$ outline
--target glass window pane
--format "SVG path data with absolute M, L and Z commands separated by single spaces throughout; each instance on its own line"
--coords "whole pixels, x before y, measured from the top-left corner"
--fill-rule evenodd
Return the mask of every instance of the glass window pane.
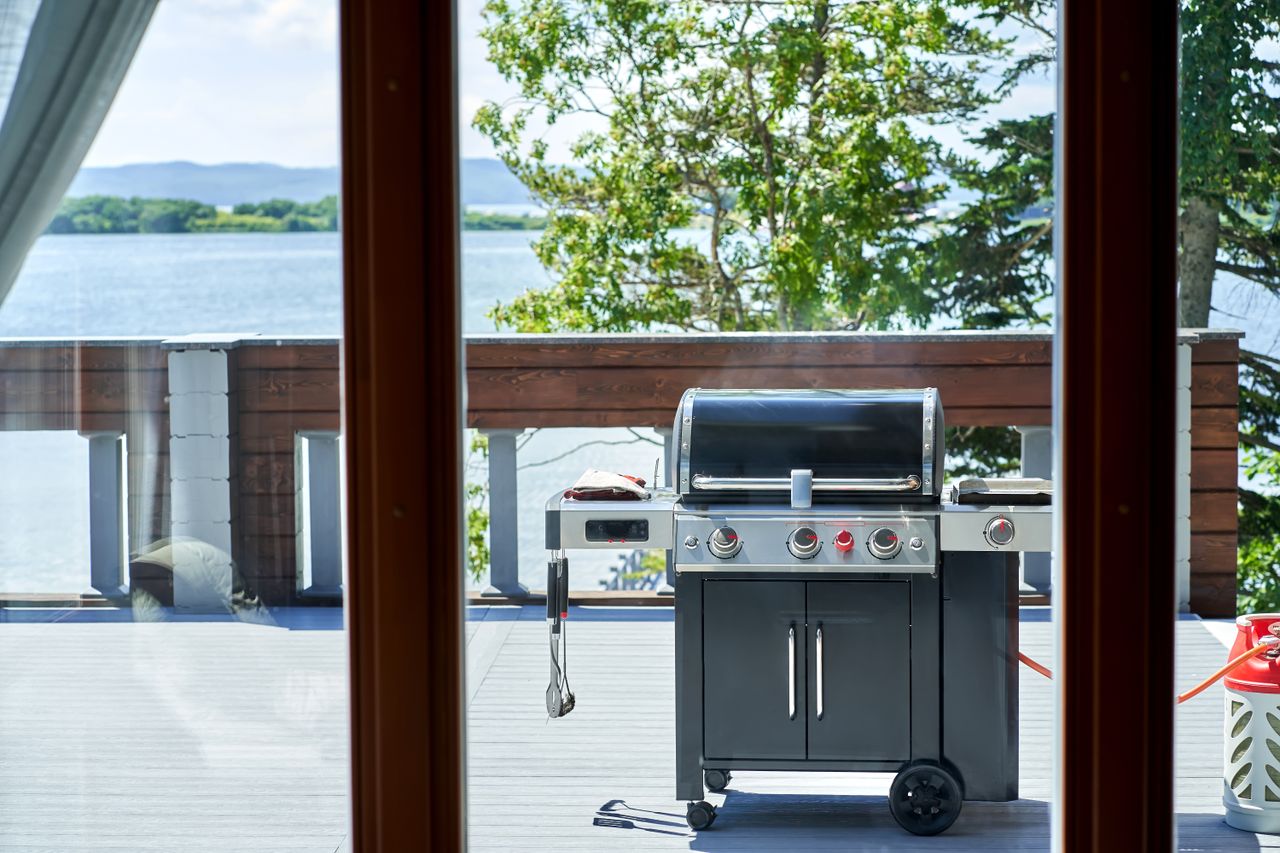
M 342 325 L 338 192 L 337 3 L 169 3 L 99 5 L 32 2 L 0 16 L 0 108 L 10 95 L 8 70 L 22 76 L 0 134 L 16 134 L 37 118 L 53 123 L 55 105 L 18 98 L 44 75 L 62 73 L 54 46 L 64 31 L 131 31 L 141 42 L 94 35 L 95 45 L 128 70 L 119 89 L 98 93 L 112 105 L 87 152 L 51 145 L 22 212 L 46 222 L 0 306 L 0 631 L 7 653 L 0 665 L 0 751 L 10 758 L 0 770 L 4 842 L 23 849 L 336 850 L 349 844 L 347 670 L 343 610 L 339 337 Z M 62 86 L 102 87 L 103 76 L 69 73 Z M 21 230 L 0 228 L 0 244 L 7 253 Z M 44 54 L 24 56 L 27 29 Z M 90 119 L 73 110 L 65 127 Z
M 1051 565 L 1054 150 L 1056 4 L 674 2 L 641 7 L 602 3 L 476 3 L 459 4 L 463 280 L 469 402 L 469 839 L 476 846 L 704 847 L 712 836 L 724 849 L 910 843 L 911 831 L 945 830 L 959 813 L 958 836 L 1047 847 L 1053 787 L 1053 684 L 1017 661 L 1019 651 L 1047 672 L 1055 658 Z M 568 609 L 543 604 L 567 585 Z
M 1208 674 L 1267 635 L 1268 620 L 1251 618 L 1280 608 L 1277 558 L 1280 536 L 1276 434 L 1277 345 L 1275 180 L 1278 172 L 1270 152 L 1276 140 L 1275 67 L 1280 19 L 1272 8 L 1250 2 L 1186 3 L 1181 14 L 1180 113 L 1179 307 L 1182 330 L 1179 371 L 1179 460 L 1184 474 L 1178 494 L 1180 604 L 1206 619 L 1192 625 L 1179 623 L 1178 690 L 1190 692 Z M 1280 795 L 1272 776 L 1274 759 L 1244 747 L 1275 736 L 1247 724 L 1250 713 L 1263 722 L 1275 703 L 1256 694 L 1253 673 L 1269 667 L 1255 660 L 1179 706 L 1177 756 L 1179 829 L 1185 839 L 1198 831 L 1200 812 L 1225 813 L 1227 825 L 1265 832 L 1280 831 L 1280 821 L 1268 817 Z M 1238 613 L 1245 624 L 1232 624 Z

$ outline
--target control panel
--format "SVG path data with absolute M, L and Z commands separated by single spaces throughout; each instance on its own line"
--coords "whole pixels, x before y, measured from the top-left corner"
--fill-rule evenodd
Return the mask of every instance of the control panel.
M 940 516 L 940 545 L 947 552 L 975 552 L 1008 551 L 1031 553 L 1051 551 L 1053 538 L 1052 519 L 1052 506 L 1013 506 L 944 504 Z
M 871 515 L 845 516 L 818 512 L 814 514 L 770 515 L 758 512 L 677 512 L 674 557 L 677 571 L 728 571 L 913 572 L 932 573 L 938 562 L 936 515 Z

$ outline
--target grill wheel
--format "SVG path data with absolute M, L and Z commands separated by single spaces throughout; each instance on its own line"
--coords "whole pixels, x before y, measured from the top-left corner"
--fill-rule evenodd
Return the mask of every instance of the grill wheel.
M 963 802 L 962 788 L 954 776 L 937 764 L 920 762 L 909 765 L 899 772 L 892 783 L 889 794 L 889 804 L 892 815 L 901 827 L 912 834 L 926 836 L 939 834 L 949 828 L 959 815 Z

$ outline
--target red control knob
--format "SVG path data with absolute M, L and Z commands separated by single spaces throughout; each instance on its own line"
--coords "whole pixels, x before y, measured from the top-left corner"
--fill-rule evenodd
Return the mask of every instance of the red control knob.
M 843 553 L 851 551 L 854 546 L 854 539 L 852 534 L 847 530 L 841 530 L 836 536 L 834 540 L 834 545 L 837 550 Z

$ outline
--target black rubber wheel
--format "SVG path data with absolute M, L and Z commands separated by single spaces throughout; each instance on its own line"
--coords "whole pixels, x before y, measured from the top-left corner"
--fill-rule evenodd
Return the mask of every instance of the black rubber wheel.
M 936 835 L 948 829 L 959 816 L 963 803 L 962 786 L 948 771 L 937 765 L 928 763 L 916 763 L 905 768 L 897 774 L 890 788 L 889 803 L 891 813 L 901 827 L 912 834 L 924 836 Z
M 716 816 L 716 810 L 712 805 L 704 801 L 689 803 L 686 818 L 687 822 L 691 829 L 699 831 L 709 828 L 714 823 Z
M 728 785 L 732 778 L 731 772 L 722 770 L 709 769 L 704 772 L 704 780 L 706 788 L 712 792 L 718 793 L 723 791 Z

